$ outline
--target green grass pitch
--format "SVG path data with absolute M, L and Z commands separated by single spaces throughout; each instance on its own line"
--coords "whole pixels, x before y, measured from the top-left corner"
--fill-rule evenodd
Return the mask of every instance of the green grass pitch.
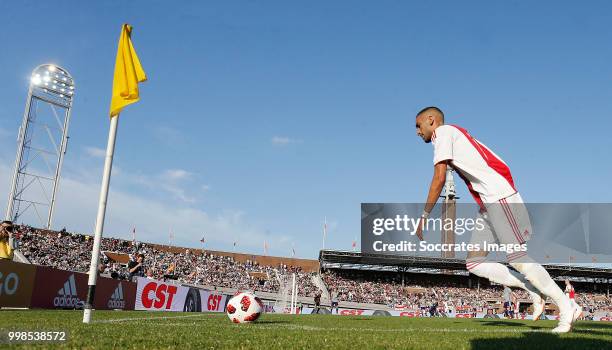
M 192 313 L 152 313 L 131 311 L 94 311 L 94 323 L 87 325 L 81 323 L 82 311 L 0 311 L 0 329 L 4 338 L 9 330 L 55 331 L 64 330 L 68 332 L 68 338 L 65 342 L 51 343 L 23 343 L 9 346 L 13 348 L 128 349 L 288 349 L 294 348 L 363 350 L 368 349 L 491 349 L 495 350 L 510 349 L 612 349 L 612 323 L 598 322 L 578 322 L 572 333 L 559 336 L 549 333 L 556 321 L 543 321 L 443 319 L 360 316 L 294 315 L 265 314 L 254 324 L 232 324 L 224 314 Z M 8 347 L 5 342 L 0 348 Z

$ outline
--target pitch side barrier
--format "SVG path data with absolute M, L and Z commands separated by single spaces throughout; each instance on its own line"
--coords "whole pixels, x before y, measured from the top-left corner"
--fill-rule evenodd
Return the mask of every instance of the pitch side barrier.
M 225 312 L 226 305 L 232 295 L 223 291 L 212 290 L 177 284 L 140 277 L 135 282 L 99 277 L 94 305 L 94 309 L 106 309 L 185 312 Z M 7 260 L 0 260 L 0 308 L 81 309 L 82 310 L 86 296 L 88 279 L 86 274 L 47 267 L 20 263 Z M 386 316 L 409 317 L 428 317 L 419 311 L 399 310 L 380 310 L 353 308 L 339 308 L 333 315 L 348 316 Z M 503 318 L 502 314 L 468 313 L 450 313 L 446 317 L 457 318 Z M 290 313 L 291 309 L 278 307 L 269 304 L 264 306 L 264 311 L 270 313 Z M 310 314 L 317 313 L 311 306 L 294 309 L 294 314 Z M 603 313 L 595 313 L 593 321 L 612 321 L 610 315 Z M 318 313 L 331 313 L 327 307 L 321 307 Z M 530 319 L 531 315 L 521 314 L 521 319 Z M 264 297 L 269 302 L 275 301 Z M 546 316 L 550 319 L 556 316 Z
M 8 260 L 0 260 L 0 308 L 78 309 L 83 308 L 88 286 L 87 274 L 57 269 L 50 267 L 19 263 Z M 224 294 L 209 290 L 185 286 L 144 278 L 138 278 L 136 282 L 108 278 L 99 276 L 94 303 L 94 309 L 135 310 L 159 311 L 224 312 L 229 296 Z
M 7 308 L 75 309 L 82 309 L 87 291 L 87 274 L 56 269 L 49 267 L 26 264 L 5 260 L 0 260 L 0 307 Z M 130 282 L 100 277 L 94 304 L 95 309 L 117 309 L 134 310 L 136 285 Z

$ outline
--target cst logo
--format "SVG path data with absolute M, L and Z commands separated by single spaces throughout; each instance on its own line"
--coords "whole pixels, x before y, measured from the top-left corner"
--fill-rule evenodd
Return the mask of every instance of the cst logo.
M 351 309 L 353 310 L 342 310 L 340 311 L 340 315 L 347 315 L 358 316 L 363 314 L 364 310 L 357 310 Z
M 143 306 L 148 309 L 152 308 L 159 309 L 164 308 L 168 310 L 171 308 L 173 298 L 177 291 L 177 287 L 175 286 L 163 284 L 158 284 L 154 282 L 150 282 L 143 288 L 141 296 L 141 301 Z
M 208 311 L 219 311 L 220 304 L 222 299 L 222 296 L 220 295 L 213 295 L 211 294 L 208 298 L 207 305 Z
M 5 279 L 1 271 L 0 273 L 0 296 L 5 295 L 13 295 L 17 291 L 19 283 L 19 278 L 17 274 L 13 272 L 8 274 Z

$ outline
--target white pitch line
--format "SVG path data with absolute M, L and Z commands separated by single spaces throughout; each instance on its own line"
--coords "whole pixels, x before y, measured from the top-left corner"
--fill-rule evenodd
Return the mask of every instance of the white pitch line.
M 114 319 L 102 320 L 94 321 L 94 323 L 107 323 L 124 322 L 140 320 L 154 320 L 173 319 L 188 318 L 203 317 L 207 317 L 215 314 L 209 313 L 204 314 L 196 314 L 188 315 L 172 316 L 150 317 L 140 317 L 128 318 Z
M 257 328 L 262 329 L 276 329 L 281 328 L 301 330 L 312 331 L 357 331 L 380 332 L 397 332 L 401 333 L 406 332 L 423 332 L 446 333 L 515 333 L 550 333 L 550 329 L 546 328 L 538 329 L 485 329 L 459 328 L 402 328 L 398 329 L 376 328 L 357 328 L 353 327 L 349 328 L 344 328 L 334 327 L 330 328 L 317 327 L 302 325 L 288 325 L 281 324 L 277 325 L 268 325 Z M 580 328 L 579 331 L 595 331 L 598 329 Z

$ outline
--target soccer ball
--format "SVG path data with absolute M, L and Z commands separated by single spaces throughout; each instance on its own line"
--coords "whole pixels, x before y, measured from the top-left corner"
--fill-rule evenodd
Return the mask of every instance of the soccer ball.
M 242 292 L 237 294 L 229 300 L 226 309 L 227 314 L 231 321 L 235 323 L 246 323 L 253 322 L 258 319 L 262 312 L 263 304 L 259 298 L 249 293 Z

